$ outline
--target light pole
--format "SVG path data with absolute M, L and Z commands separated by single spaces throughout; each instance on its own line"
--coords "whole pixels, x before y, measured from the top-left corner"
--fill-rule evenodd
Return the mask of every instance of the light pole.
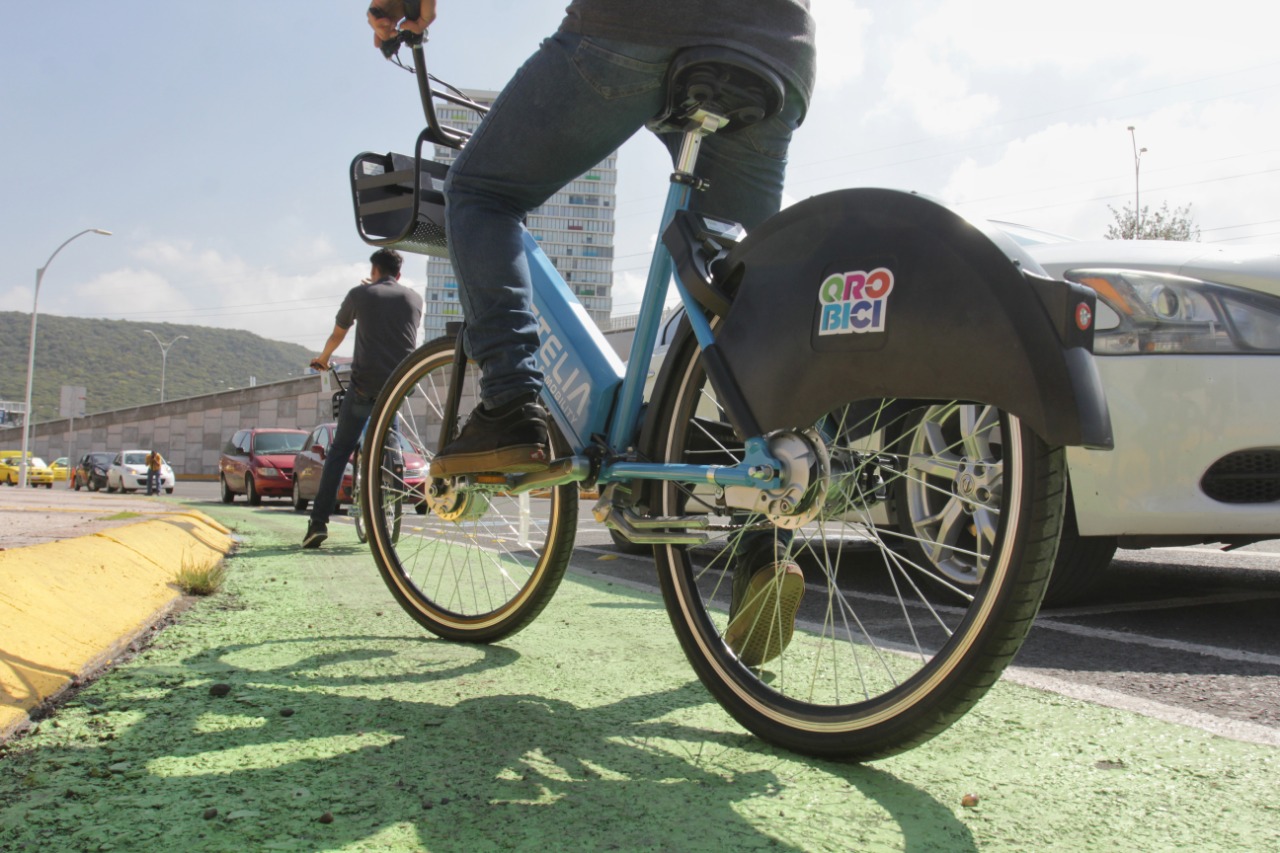
M 162 376 L 160 390 L 160 401 L 162 404 L 165 400 L 165 380 L 167 364 L 167 353 L 172 346 L 182 339 L 189 339 L 188 336 L 182 335 L 178 336 L 167 343 L 163 342 L 152 330 L 144 330 L 154 338 L 161 349 L 162 355 Z
M 1139 204 L 1139 175 L 1141 155 L 1146 153 L 1148 149 L 1144 147 L 1139 149 L 1136 142 L 1135 126 L 1128 126 L 1131 138 L 1134 155 L 1135 177 L 1135 203 L 1134 218 L 1135 222 L 1133 239 L 1140 239 L 1141 231 L 1141 210 Z
M 32 392 L 37 324 L 37 309 L 39 292 L 44 274 L 54 258 L 64 247 L 74 240 L 86 234 L 92 233 L 108 236 L 112 235 L 110 231 L 95 228 L 81 231 L 64 241 L 49 257 L 44 266 L 37 268 L 29 340 L 29 351 L 25 397 L 25 406 L 21 450 L 19 483 L 24 489 L 28 483 L 28 454 L 32 407 Z

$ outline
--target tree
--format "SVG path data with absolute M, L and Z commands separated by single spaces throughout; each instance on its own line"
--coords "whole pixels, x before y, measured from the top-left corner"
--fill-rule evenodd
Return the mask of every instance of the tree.
M 1157 212 L 1152 213 L 1149 207 L 1143 205 L 1140 221 L 1140 233 L 1135 220 L 1134 209 L 1128 205 L 1117 211 L 1114 207 L 1108 206 L 1115 220 L 1107 229 L 1104 237 L 1111 240 L 1126 239 L 1135 239 L 1198 242 L 1200 238 L 1200 229 L 1191 216 L 1191 204 L 1170 210 L 1166 201 Z

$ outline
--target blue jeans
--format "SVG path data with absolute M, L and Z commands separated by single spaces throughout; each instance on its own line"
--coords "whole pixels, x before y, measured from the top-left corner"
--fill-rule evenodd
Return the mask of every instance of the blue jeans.
M 568 183 L 603 160 L 664 108 L 666 68 L 677 50 L 559 33 L 548 39 L 512 78 L 451 168 L 445 186 L 448 237 L 466 322 L 465 351 L 481 366 L 481 400 L 488 406 L 495 407 L 542 387 L 542 375 L 537 367 L 538 329 L 532 310 L 532 286 L 520 236 L 524 217 Z M 712 183 L 709 190 L 694 194 L 692 208 L 754 227 L 779 210 L 788 145 L 805 109 L 800 97 L 789 89 L 786 107 L 779 116 L 733 134 L 710 136 L 703 142 L 697 172 Z M 677 133 L 661 137 L 675 156 L 682 138 Z
M 326 524 L 335 508 L 338 492 L 350 457 L 359 444 L 365 427 L 375 402 L 374 398 L 361 396 L 352 388 L 348 388 L 339 411 L 333 440 L 327 452 L 310 516 L 312 524 Z
M 146 495 L 159 494 L 161 489 L 161 471 L 148 469 L 147 478 Z

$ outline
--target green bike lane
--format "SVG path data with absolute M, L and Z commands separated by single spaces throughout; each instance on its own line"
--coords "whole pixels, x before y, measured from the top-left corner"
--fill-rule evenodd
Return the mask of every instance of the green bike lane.
M 200 505 L 240 537 L 224 591 L 187 609 L 145 649 L 75 694 L 33 733 L 8 743 L 0 754 L 0 850 L 427 850 L 860 851 L 1280 849 L 1279 751 L 1002 682 L 949 732 L 913 752 L 868 765 L 828 763 L 777 750 L 743 731 L 707 696 L 682 656 L 658 597 L 596 573 L 612 555 L 581 549 L 556 598 L 531 628 L 495 646 L 475 647 L 434 640 L 397 608 L 349 526 L 338 526 L 320 551 L 298 550 L 303 520 L 287 510 Z

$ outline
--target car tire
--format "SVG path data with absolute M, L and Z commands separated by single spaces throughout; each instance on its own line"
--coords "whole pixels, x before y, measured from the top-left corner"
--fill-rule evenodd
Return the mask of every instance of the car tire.
M 295 479 L 292 489 L 292 505 L 295 511 L 300 513 L 306 511 L 308 506 L 309 501 L 301 497 L 300 492 L 300 488 L 297 480 Z
M 15 487 L 17 484 L 15 480 L 11 476 L 6 479 L 6 484 L 10 487 Z
M 223 504 L 230 504 L 234 501 L 235 495 L 231 490 L 224 475 L 220 475 L 219 479 L 220 487 L 220 497 Z
M 245 493 L 247 501 L 251 506 L 260 506 L 262 502 L 262 498 L 256 488 L 256 482 L 251 474 L 246 476 L 245 481 Z
M 1057 554 L 1044 599 L 1044 607 L 1054 607 L 1080 603 L 1092 597 L 1103 583 L 1118 545 L 1116 538 L 1111 536 L 1086 537 L 1080 535 L 1072 498 L 1068 492 L 1065 517 Z
M 174 487 L 169 487 L 165 488 L 165 493 L 170 495 L 174 493 Z

